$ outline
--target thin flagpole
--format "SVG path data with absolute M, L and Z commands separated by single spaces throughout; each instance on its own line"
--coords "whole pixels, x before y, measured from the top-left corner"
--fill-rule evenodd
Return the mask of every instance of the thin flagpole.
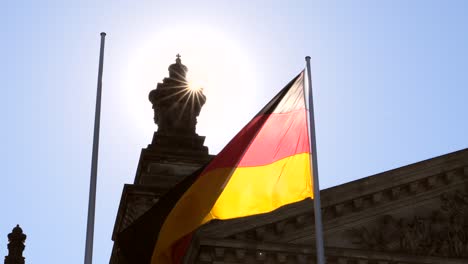
M 104 49 L 105 39 L 106 33 L 100 33 L 101 37 L 100 49 L 99 64 L 97 87 L 96 105 L 95 114 L 94 131 L 91 168 L 90 186 L 87 223 L 86 242 L 84 264 L 92 264 L 93 242 L 94 230 L 95 208 L 96 193 L 97 175 L 98 161 L 99 139 L 100 118 L 101 106 L 102 82 L 103 67 L 104 53 Z
M 308 95 L 309 125 L 309 140 L 311 152 L 312 153 L 310 161 L 312 170 L 312 175 L 313 185 L 315 225 L 316 250 L 317 264 L 325 264 L 324 246 L 323 237 L 323 229 L 321 212 L 321 208 L 320 193 L 318 172 L 317 153 L 316 140 L 315 123 L 314 114 L 313 99 L 311 74 L 310 61 L 310 56 L 308 56 L 304 59 L 306 59 L 307 67 Z

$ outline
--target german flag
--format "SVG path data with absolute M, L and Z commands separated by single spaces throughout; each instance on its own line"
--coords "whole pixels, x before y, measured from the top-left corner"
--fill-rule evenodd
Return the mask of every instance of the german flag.
M 154 222 L 159 232 L 154 233 L 150 243 L 155 242 L 151 258 L 151 264 L 180 263 L 190 243 L 191 235 L 197 228 L 213 219 L 229 219 L 270 212 L 282 206 L 313 197 L 310 164 L 310 154 L 304 86 L 304 72 L 301 72 L 266 105 L 227 145 L 211 162 L 198 173 L 187 178 L 167 194 L 169 202 L 159 201 L 159 209 L 154 209 L 165 219 Z M 146 221 L 149 225 L 151 217 L 146 217 Z

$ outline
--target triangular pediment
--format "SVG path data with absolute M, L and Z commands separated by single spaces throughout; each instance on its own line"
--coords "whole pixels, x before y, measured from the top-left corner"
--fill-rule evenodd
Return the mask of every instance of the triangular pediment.
M 388 252 L 394 254 L 422 255 L 436 257 L 468 258 L 468 149 L 452 153 L 327 189 L 321 191 L 322 203 L 322 217 L 324 225 L 325 246 L 329 248 L 339 248 L 349 250 L 362 250 L 376 252 Z M 305 200 L 279 209 L 271 213 L 224 221 L 214 221 L 203 227 L 197 232 L 197 239 L 224 239 L 249 243 L 280 243 L 292 245 L 314 246 L 314 225 L 313 204 L 312 200 Z

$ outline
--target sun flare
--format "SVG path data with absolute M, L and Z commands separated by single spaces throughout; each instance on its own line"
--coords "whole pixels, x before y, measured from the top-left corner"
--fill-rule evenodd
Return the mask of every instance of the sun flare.
M 145 136 L 157 129 L 153 121 L 151 105 L 147 100 L 149 92 L 156 88 L 156 84 L 168 76 L 168 66 L 174 63 L 174 56 L 180 52 L 182 63 L 188 67 L 187 78 L 187 95 L 196 101 L 196 95 L 202 92 L 206 95 L 207 101 L 198 119 L 197 133 L 208 137 L 206 143 L 210 147 L 210 141 L 226 143 L 258 110 L 255 104 L 258 80 L 254 63 L 238 41 L 222 32 L 210 28 L 193 26 L 173 27 L 169 30 L 155 33 L 151 38 L 145 39 L 132 48 L 136 52 L 130 55 L 126 76 L 125 86 L 125 94 L 121 97 L 128 109 L 129 117 L 141 131 L 146 131 Z M 239 103 L 243 107 L 238 107 Z M 215 151 L 220 149 L 211 149 Z
M 188 92 L 195 93 L 199 93 L 203 91 L 203 89 L 200 85 L 192 83 L 188 83 L 188 87 L 186 88 L 190 91 Z

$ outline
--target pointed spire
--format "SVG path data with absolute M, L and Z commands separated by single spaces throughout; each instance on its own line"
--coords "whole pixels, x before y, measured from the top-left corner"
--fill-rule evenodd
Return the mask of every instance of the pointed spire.
M 19 225 L 17 225 L 8 236 L 9 243 L 8 244 L 8 254 L 5 258 L 5 264 L 23 264 L 25 263 L 25 259 L 22 255 L 23 252 L 25 247 L 24 243 L 27 237 L 23 232 Z

